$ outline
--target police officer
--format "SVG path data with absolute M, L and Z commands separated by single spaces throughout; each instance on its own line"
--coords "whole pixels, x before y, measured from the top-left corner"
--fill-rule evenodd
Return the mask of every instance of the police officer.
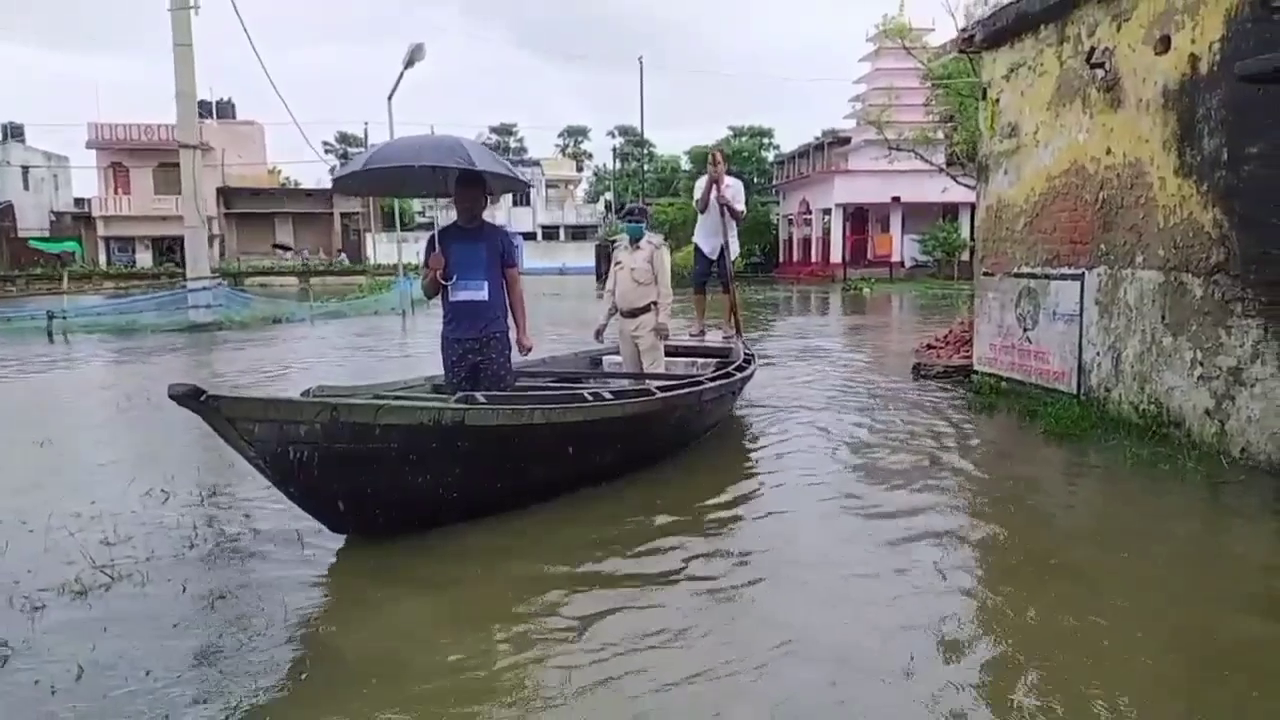
M 618 218 L 625 233 L 616 237 L 603 297 L 608 304 L 606 312 L 594 335 L 596 342 L 602 342 L 606 328 L 614 314 L 619 315 L 619 348 L 625 372 L 662 373 L 665 365 L 663 342 L 670 337 L 669 327 L 672 299 L 670 251 L 662 236 L 648 231 L 649 212 L 645 206 L 632 204 L 628 206 Z

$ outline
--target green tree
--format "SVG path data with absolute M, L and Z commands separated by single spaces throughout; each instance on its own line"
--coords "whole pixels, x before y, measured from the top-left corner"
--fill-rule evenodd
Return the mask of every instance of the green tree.
M 646 170 L 645 177 L 646 199 L 670 198 L 683 196 L 687 175 L 688 175 L 681 156 L 676 154 L 655 154 Z
M 745 126 L 729 126 L 727 134 L 714 142 L 689 148 L 685 153 L 688 170 L 686 196 L 691 196 L 693 181 L 705 172 L 707 157 L 712 146 L 719 146 L 724 152 L 730 173 L 742 181 L 748 198 L 748 211 L 739 226 L 740 257 L 739 264 L 762 271 L 772 266 L 777 254 L 776 224 L 773 218 L 776 201 L 772 192 L 772 159 L 780 150 L 772 128 L 749 125 Z
M 958 278 L 958 264 L 960 258 L 969 246 L 968 241 L 964 238 L 958 223 L 950 220 L 936 222 L 919 238 L 919 247 L 921 252 L 936 262 L 940 270 L 944 262 L 950 262 L 953 270 L 953 280 Z
M 910 22 L 901 14 L 894 16 L 885 15 L 876 29 L 904 50 L 921 65 L 929 93 L 926 103 L 936 126 L 932 128 L 904 130 L 894 126 L 883 111 L 866 119 L 874 127 L 890 151 L 907 153 L 944 173 L 961 186 L 975 189 L 982 174 L 980 151 L 980 111 L 983 104 L 980 59 L 977 55 L 948 53 L 927 46 L 913 33 Z M 943 4 L 958 29 L 960 24 L 952 4 Z
M 697 218 L 697 213 L 690 199 L 679 197 L 655 200 L 651 205 L 651 226 L 655 232 L 661 233 L 674 251 L 690 243 Z
M 395 199 L 391 198 L 381 198 L 378 202 L 381 225 L 382 229 L 388 231 L 395 231 L 395 207 L 399 203 L 400 209 L 401 231 L 407 230 L 415 227 L 418 223 L 417 209 L 413 200 L 406 198 Z
M 928 102 L 934 117 L 943 124 L 942 136 L 946 147 L 945 164 L 970 178 L 980 178 L 980 110 L 983 102 L 979 57 L 974 55 L 948 55 L 932 60 L 926 69 L 925 78 L 931 88 Z
M 528 158 L 529 154 L 525 140 L 516 123 L 508 122 L 502 122 L 488 127 L 486 136 L 481 142 L 496 154 L 508 160 L 515 160 Z
M 719 146 L 724 152 L 730 174 L 741 180 L 749 198 L 770 193 L 773 179 L 772 162 L 774 156 L 781 150 L 776 140 L 775 131 L 771 128 L 755 125 L 729 126 L 727 134 L 713 143 L 693 146 L 685 152 L 691 178 L 695 179 L 705 171 L 707 156 L 712 146 Z
M 593 154 L 585 147 L 591 140 L 591 128 L 585 125 L 571 124 L 564 127 L 557 135 L 556 154 L 562 157 L 573 160 L 577 163 L 579 170 L 593 160 Z
M 585 198 L 587 202 L 594 203 L 607 196 L 610 189 L 610 180 L 612 176 L 612 172 L 611 168 L 596 165 L 593 169 L 591 175 L 588 179 L 587 187 L 585 193 Z
M 293 188 L 299 188 L 303 186 L 300 181 L 285 174 L 283 170 L 276 166 L 272 166 L 268 169 L 268 173 L 272 178 L 280 187 Z
M 366 149 L 366 145 L 363 135 L 346 131 L 337 131 L 331 140 L 322 140 L 321 147 L 323 154 L 333 159 L 336 163 L 328 168 L 331 176 L 335 173 L 338 167 L 347 162 L 353 157 Z
M 713 144 L 723 148 L 733 174 L 741 179 L 748 194 L 748 211 L 739 228 L 741 251 L 739 263 L 749 267 L 768 267 L 776 256 L 777 242 L 773 211 L 776 204 L 772 194 L 772 158 L 779 151 L 773 129 L 760 126 L 731 126 L 719 141 L 691 147 L 681 155 L 658 153 L 653 143 L 640 137 L 639 129 L 631 125 L 618 125 L 608 131 L 607 136 L 614 141 L 617 160 L 616 178 L 612 172 L 613 162 L 597 164 L 588 183 L 587 198 L 593 202 L 606 195 L 613 184 L 619 205 L 638 200 L 640 196 L 640 160 L 645 162 L 645 196 L 651 207 L 651 223 L 655 231 L 663 234 L 675 250 L 689 245 L 697 216 L 692 201 L 693 182 L 705 171 L 707 154 Z
M 611 179 L 617 196 L 615 200 L 619 205 L 639 201 L 642 194 L 647 198 L 654 197 L 649 192 L 641 193 L 641 168 L 643 163 L 647 176 L 650 168 L 654 167 L 656 156 L 656 150 L 653 142 L 643 137 L 635 125 L 621 124 L 613 127 L 605 135 L 614 142 L 617 170 L 617 176 Z M 650 179 L 646 177 L 646 186 L 652 187 Z

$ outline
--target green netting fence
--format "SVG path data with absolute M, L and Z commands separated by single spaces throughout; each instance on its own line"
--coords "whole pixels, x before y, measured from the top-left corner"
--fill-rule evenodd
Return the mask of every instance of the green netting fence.
M 250 327 L 351 317 L 400 313 L 402 307 L 422 307 L 425 302 L 416 277 L 406 277 L 363 294 L 359 292 L 344 297 L 291 299 L 253 293 L 218 282 L 210 287 L 190 289 L 186 286 L 113 296 L 54 295 L 22 299 L 0 303 L 0 332 L 84 333 L 95 332 L 155 332 Z

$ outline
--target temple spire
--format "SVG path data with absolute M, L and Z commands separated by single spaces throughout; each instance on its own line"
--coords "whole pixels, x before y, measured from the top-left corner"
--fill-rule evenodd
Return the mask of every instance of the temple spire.
M 905 8 L 905 0 L 900 0 L 899 4 L 898 13 L 899 18 L 906 19 Z

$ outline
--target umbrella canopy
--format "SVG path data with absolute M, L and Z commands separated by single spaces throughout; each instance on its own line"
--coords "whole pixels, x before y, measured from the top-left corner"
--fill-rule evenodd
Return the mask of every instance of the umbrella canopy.
M 529 182 L 509 163 L 477 141 L 449 135 L 414 135 L 397 138 L 378 145 L 356 156 L 337 170 L 332 181 L 334 191 L 346 195 L 372 197 L 414 197 L 443 198 L 451 196 L 459 170 L 475 170 L 486 179 L 489 194 L 494 196 L 527 191 Z

